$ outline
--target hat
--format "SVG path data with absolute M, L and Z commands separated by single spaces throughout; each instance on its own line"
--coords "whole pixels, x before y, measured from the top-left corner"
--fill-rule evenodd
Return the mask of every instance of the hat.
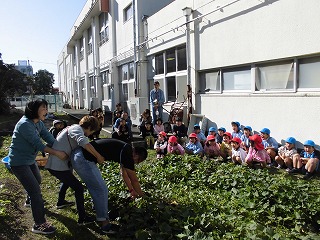
M 253 141 L 255 144 L 255 148 L 259 150 L 265 149 L 264 148 L 264 147 L 262 143 L 262 138 L 257 134 L 252 135 L 254 136 L 249 136 L 249 140 Z
M 270 130 L 268 128 L 264 128 L 259 132 L 264 133 L 270 135 Z
M 174 119 L 178 122 L 182 122 L 182 118 L 178 117 L 177 117 Z
M 236 137 L 235 137 L 231 139 L 231 142 L 235 142 L 239 144 L 241 144 L 241 142 L 242 142 L 240 138 Z
M 209 132 L 216 132 L 216 128 L 212 127 L 210 127 L 209 130 Z
M 314 147 L 315 145 L 314 141 L 310 140 L 306 140 L 308 141 L 305 141 L 303 145 L 305 146 L 309 146 Z
M 220 130 L 224 132 L 226 132 L 226 129 L 224 127 L 221 127 L 217 129 Z
M 197 137 L 196 133 L 191 133 L 189 136 L 189 138 L 197 138 Z
M 175 136 L 170 136 L 168 140 L 168 142 L 177 143 L 177 137 Z
M 159 81 L 155 81 L 154 84 L 155 86 L 156 84 L 160 85 Z
M 200 125 L 199 124 L 195 124 L 194 127 L 194 129 L 200 129 Z
M 252 128 L 250 126 L 246 126 L 245 125 L 244 130 L 246 129 L 250 131 L 251 132 L 252 132 Z
M 54 120 L 53 122 L 53 126 L 54 126 L 59 123 L 63 123 L 63 121 L 59 120 Z
M 289 137 L 284 141 L 291 144 L 295 144 L 296 143 L 296 139 L 293 137 Z
M 215 136 L 211 135 L 208 135 L 207 138 L 208 142 L 209 141 L 215 140 Z
M 240 123 L 236 121 L 232 121 L 234 122 L 231 122 L 231 126 L 233 124 L 237 125 L 238 129 L 240 127 Z
M 162 131 L 158 133 L 160 134 L 158 135 L 161 135 L 165 137 L 166 137 L 167 133 L 166 135 L 166 132 Z
M 231 133 L 227 132 L 226 132 L 222 135 L 224 136 L 225 135 L 229 137 L 229 139 L 232 139 L 232 137 Z

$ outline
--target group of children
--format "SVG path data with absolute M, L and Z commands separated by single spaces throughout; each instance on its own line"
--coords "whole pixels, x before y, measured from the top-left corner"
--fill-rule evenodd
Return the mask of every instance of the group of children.
M 279 146 L 278 142 L 270 135 L 270 130 L 266 128 L 261 129 L 259 134 L 254 134 L 250 126 L 245 126 L 242 130 L 239 122 L 235 121 L 231 122 L 232 132 L 227 132 L 225 128 L 221 126 L 217 131 L 215 127 L 210 127 L 207 136 L 202 132 L 199 124 L 195 124 L 193 132 L 187 137 L 187 129 L 180 118 L 177 118 L 175 123 L 172 128 L 172 132 L 167 133 L 160 132 L 154 143 L 154 148 L 157 153 L 157 158 L 162 158 L 166 153 L 170 153 L 182 155 L 185 154 L 198 155 L 207 159 L 213 158 L 220 159 L 225 161 L 229 160 L 236 164 L 247 165 L 251 167 L 258 165 L 262 167 L 268 167 L 284 168 L 289 174 L 300 173 L 305 174 L 304 179 L 309 179 L 313 177 L 315 173 L 320 172 L 319 164 L 320 152 L 315 149 L 315 143 L 311 140 L 304 141 L 304 150 L 298 152 L 295 146 L 297 140 L 293 137 L 288 137 L 283 146 Z M 150 140 L 149 147 L 153 143 Z M 161 119 L 158 124 L 162 124 Z

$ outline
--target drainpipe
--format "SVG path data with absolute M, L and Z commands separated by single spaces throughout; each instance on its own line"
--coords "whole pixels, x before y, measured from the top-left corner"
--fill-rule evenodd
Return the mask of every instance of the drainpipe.
M 134 0 L 132 0 L 133 14 L 133 29 L 134 47 L 134 74 L 135 86 L 134 93 L 136 98 L 138 95 L 138 90 L 139 88 L 137 78 L 137 62 L 138 64 L 137 57 L 137 52 L 136 54 L 137 48 L 137 35 L 136 30 L 137 32 L 136 25 L 136 1 Z
M 183 10 L 182 8 L 183 14 L 186 18 L 186 47 L 187 67 L 187 113 L 188 125 L 190 121 L 190 116 L 192 113 L 192 96 L 191 77 L 191 68 L 190 57 L 191 53 L 190 46 L 190 16 L 192 13 L 192 9 L 188 7 L 185 7 Z

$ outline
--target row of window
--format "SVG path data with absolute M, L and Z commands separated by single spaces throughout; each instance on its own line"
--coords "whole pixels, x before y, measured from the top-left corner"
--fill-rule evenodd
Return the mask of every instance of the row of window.
M 224 91 L 263 92 L 294 92 L 298 89 L 314 89 L 316 88 L 320 90 L 320 83 L 319 79 L 320 73 L 320 57 L 311 57 L 313 58 L 300 59 L 296 59 L 280 62 L 264 64 L 253 64 L 249 66 L 238 68 L 233 68 L 219 69 L 208 72 L 204 72 L 200 73 L 200 92 L 215 92 L 220 93 Z
M 187 68 L 186 51 L 186 47 L 185 45 L 174 48 L 170 49 L 169 49 L 164 52 L 155 55 L 155 73 L 156 75 L 169 73 L 179 71 L 186 70 Z

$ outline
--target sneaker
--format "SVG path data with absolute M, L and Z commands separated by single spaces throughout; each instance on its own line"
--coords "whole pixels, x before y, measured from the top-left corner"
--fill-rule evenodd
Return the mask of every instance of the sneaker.
M 115 234 L 119 231 L 118 229 L 118 225 L 112 224 L 110 223 L 102 227 L 101 228 L 102 232 L 108 234 Z
M 280 169 L 282 168 L 282 167 L 279 163 L 277 167 L 275 168 Z
M 305 176 L 302 178 L 305 180 L 310 180 L 312 177 L 313 179 L 314 173 L 307 172 Z
M 31 202 L 30 198 L 27 197 L 25 202 L 24 205 L 26 207 L 31 207 Z
M 60 203 L 59 201 L 57 204 L 57 209 L 61 209 L 66 207 L 74 205 L 74 202 L 70 202 L 65 200 L 64 201 Z
M 294 168 L 288 171 L 289 174 L 293 174 L 300 173 L 300 169 Z
M 96 218 L 95 220 L 95 217 L 89 216 L 85 216 L 85 218 L 83 219 L 79 219 L 78 221 L 78 225 L 81 226 L 82 226 L 95 222 Z
M 45 223 L 38 225 L 34 224 L 32 230 L 33 233 L 46 234 L 51 234 L 55 232 L 56 230 L 57 229 L 50 224 L 51 223 L 46 222 Z

